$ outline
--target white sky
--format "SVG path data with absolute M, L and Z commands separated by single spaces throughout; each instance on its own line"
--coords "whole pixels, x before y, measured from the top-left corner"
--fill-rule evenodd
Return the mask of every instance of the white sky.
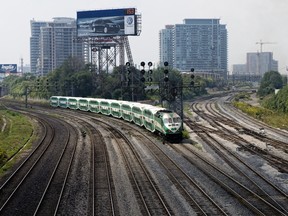
M 288 66 L 288 0 L 175 0 L 177 1 L 169 0 L 10 0 L 2 2 L 0 12 L 0 32 L 1 36 L 0 45 L 0 64 L 18 64 L 20 67 L 20 59 L 24 58 L 24 64 L 30 64 L 30 45 L 29 40 L 31 35 L 30 22 L 33 18 L 37 21 L 52 21 L 52 17 L 71 17 L 76 18 L 77 11 L 133 7 L 137 8 L 138 13 L 142 14 L 142 32 L 140 36 L 133 36 L 129 37 L 134 63 L 138 64 L 142 61 L 149 62 L 147 61 L 159 62 L 159 30 L 164 29 L 166 24 L 181 24 L 185 18 L 220 18 L 220 24 L 227 24 L 228 36 L 228 60 L 229 70 L 232 71 L 232 64 L 244 64 L 246 61 L 246 53 L 260 51 L 260 46 L 255 43 L 261 40 L 264 42 L 272 42 L 276 44 L 263 44 L 263 51 L 273 52 L 275 60 L 278 60 L 280 73 L 286 73 L 286 66 Z

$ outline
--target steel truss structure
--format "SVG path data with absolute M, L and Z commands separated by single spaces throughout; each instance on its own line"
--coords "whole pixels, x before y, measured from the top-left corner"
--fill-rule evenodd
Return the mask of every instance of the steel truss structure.
M 93 69 L 96 73 L 100 73 L 104 71 L 108 73 L 109 69 L 114 67 L 117 65 L 125 65 L 125 50 L 128 60 L 132 66 L 134 63 L 130 46 L 128 36 L 118 36 L 114 37 L 99 37 L 79 38 L 76 40 L 83 43 L 86 51 L 85 56 L 85 62 L 92 64 Z M 118 55 L 119 59 L 116 59 Z

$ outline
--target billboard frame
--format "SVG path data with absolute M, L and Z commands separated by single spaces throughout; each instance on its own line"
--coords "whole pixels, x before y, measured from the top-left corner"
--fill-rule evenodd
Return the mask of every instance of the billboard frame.
M 0 64 L 0 72 L 1 74 L 6 73 L 17 73 L 17 64 Z
M 126 36 L 134 36 L 138 35 L 138 16 L 135 8 L 124 8 L 120 9 L 97 10 L 89 11 L 77 11 L 77 37 L 103 37 Z

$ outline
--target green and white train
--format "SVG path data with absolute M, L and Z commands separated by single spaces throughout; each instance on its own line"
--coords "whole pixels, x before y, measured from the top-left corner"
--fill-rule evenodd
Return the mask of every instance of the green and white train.
M 125 120 L 125 121 L 132 122 L 152 132 L 158 133 L 162 135 L 168 139 L 181 139 L 182 135 L 182 121 L 178 114 L 167 109 L 146 104 L 136 102 L 132 102 L 116 100 L 108 99 L 75 97 L 55 96 L 50 97 L 50 105 L 54 107 L 66 108 L 76 110 L 88 111 L 114 117 Z

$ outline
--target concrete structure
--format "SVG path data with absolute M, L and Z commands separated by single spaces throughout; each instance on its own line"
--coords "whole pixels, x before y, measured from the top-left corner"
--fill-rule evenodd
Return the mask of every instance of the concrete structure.
M 235 64 L 231 67 L 233 67 L 232 69 L 233 75 L 248 75 L 247 66 L 246 64 Z
M 273 53 L 271 52 L 258 52 L 254 53 L 247 53 L 247 73 L 251 75 L 263 76 L 266 72 L 273 71 L 278 71 L 278 62 L 273 59 Z
M 278 62 L 273 59 L 273 53 L 271 52 L 256 52 L 254 53 L 250 52 L 252 53 L 247 53 L 246 60 L 246 64 L 237 64 L 233 65 L 233 69 L 231 77 L 231 79 L 237 80 L 248 81 L 255 81 L 259 82 L 265 73 L 271 71 L 278 71 Z
M 160 60 L 160 65 L 162 65 L 163 66 L 166 61 L 172 65 L 173 63 L 173 46 L 170 44 L 173 44 L 173 38 L 174 26 L 172 25 L 167 25 L 166 24 L 165 29 L 160 30 L 159 35 L 160 54 L 159 56 Z
M 159 37 L 160 45 L 160 65 L 163 65 L 163 61 L 168 61 L 170 66 L 181 71 L 188 71 L 193 68 L 197 71 L 205 71 L 211 73 L 217 73 L 226 79 L 228 68 L 227 70 L 228 60 L 227 49 L 228 45 L 227 40 L 227 32 L 226 25 L 220 24 L 220 19 L 184 19 L 184 24 L 177 24 L 172 27 L 167 25 L 165 29 L 160 31 Z
M 73 18 L 67 18 L 62 17 L 58 18 L 53 18 L 53 22 L 40 22 L 33 20 L 31 22 L 30 54 L 31 72 L 40 75 L 44 75 L 50 72 L 58 67 L 69 57 L 78 57 L 83 59 L 83 43 L 76 43 L 76 20 Z

